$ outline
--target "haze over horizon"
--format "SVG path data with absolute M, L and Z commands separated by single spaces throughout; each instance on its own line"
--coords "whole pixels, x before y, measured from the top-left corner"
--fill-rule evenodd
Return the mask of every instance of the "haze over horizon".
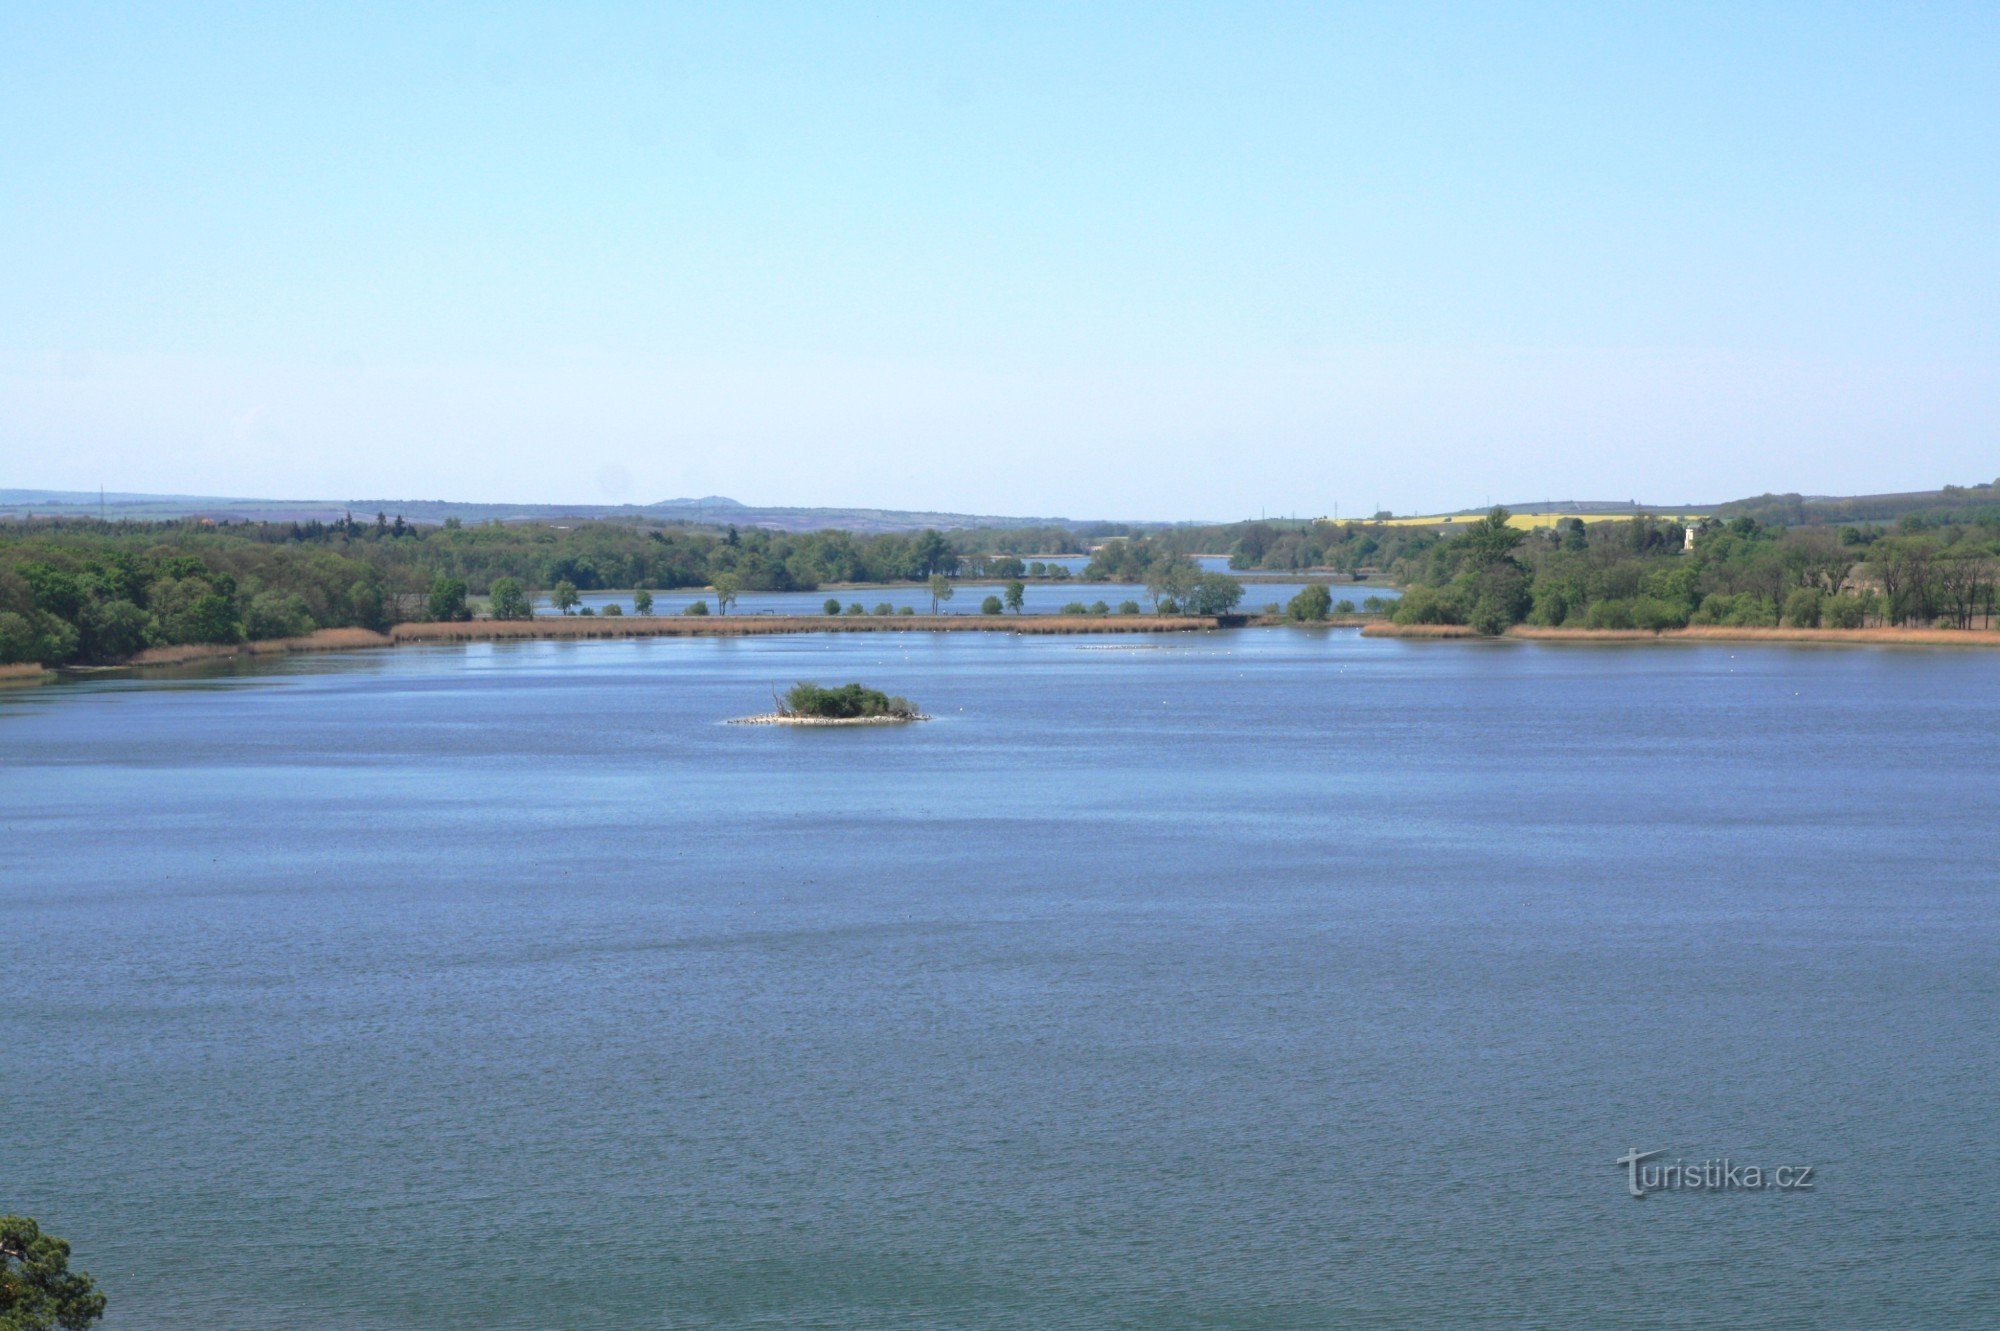
M 258 13 L 176 7 L 19 9 L 0 20 L 1 189 L 0 486 L 270 497 L 617 503 L 723 493 L 750 503 L 1117 518 L 1442 511 L 1533 496 L 1715 502 L 1770 490 L 1857 494 L 1991 480 L 1999 472 L 2000 12 L 1974 5 L 1874 11 L 1793 4 L 1622 14 L 1582 5 L 1016 9 L 938 12 L 796 5 L 730 12 L 617 6 L 364 13 L 331 6 Z

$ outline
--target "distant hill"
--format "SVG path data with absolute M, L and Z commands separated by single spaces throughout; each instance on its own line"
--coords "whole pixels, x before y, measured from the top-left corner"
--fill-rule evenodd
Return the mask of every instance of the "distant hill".
M 1809 496 L 1798 494 L 1766 494 L 1720 505 L 1717 516 L 1728 518 L 1747 516 L 1776 526 L 1892 522 L 1911 515 L 1962 517 L 1983 513 L 2000 517 L 2000 480 L 1989 484 L 1968 486 L 1947 485 L 1936 490 L 1890 493 L 1861 496 Z
M 755 506 L 722 496 L 670 499 L 647 505 L 586 505 L 479 503 L 436 500 L 290 500 L 104 492 L 0 489 L 0 517 L 105 517 L 109 519 L 163 520 L 190 517 L 227 521 L 335 521 L 349 513 L 365 519 L 379 512 L 415 523 L 441 524 L 450 517 L 464 522 L 621 520 L 664 524 L 755 527 L 789 531 L 833 529 L 873 533 L 936 529 L 1007 528 L 1077 524 L 1060 517 L 1021 517 L 888 509 Z

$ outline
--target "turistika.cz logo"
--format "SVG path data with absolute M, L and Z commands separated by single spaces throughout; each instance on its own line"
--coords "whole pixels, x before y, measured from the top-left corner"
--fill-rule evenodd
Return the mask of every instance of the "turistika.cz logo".
M 1660 1191 L 1815 1191 L 1817 1167 L 1808 1165 L 1765 1167 L 1738 1164 L 1728 1159 L 1650 1164 L 1643 1163 L 1665 1154 L 1664 1150 L 1643 1151 L 1633 1148 L 1615 1162 L 1626 1171 L 1628 1191 L 1635 1199 Z

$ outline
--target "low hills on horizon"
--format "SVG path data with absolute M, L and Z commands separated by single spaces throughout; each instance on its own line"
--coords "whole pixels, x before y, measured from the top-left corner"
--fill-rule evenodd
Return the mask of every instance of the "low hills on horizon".
M 917 531 L 1057 527 L 1074 530 L 1139 530 L 1215 523 L 1190 520 L 1077 520 L 1056 516 L 1022 517 L 921 510 L 750 505 L 724 496 L 670 499 L 646 505 L 495 503 L 436 500 L 291 500 L 122 492 L 66 491 L 0 488 L 0 519 L 83 518 L 164 521 L 192 518 L 224 522 L 333 522 L 348 516 L 367 519 L 379 513 L 420 524 L 503 522 L 627 521 L 672 526 L 737 526 L 796 532 L 833 529 L 865 534 Z M 1503 505 L 1512 512 L 1604 519 L 1645 513 L 1753 518 L 1778 525 L 1884 522 L 1910 515 L 2000 508 L 2000 480 L 1988 484 L 1858 496 L 1767 494 L 1716 504 L 1645 505 L 1637 501 L 1543 500 Z M 1424 515 L 1373 514 L 1407 524 L 1477 516 L 1484 507 Z M 1288 526 L 1311 519 L 1265 519 Z

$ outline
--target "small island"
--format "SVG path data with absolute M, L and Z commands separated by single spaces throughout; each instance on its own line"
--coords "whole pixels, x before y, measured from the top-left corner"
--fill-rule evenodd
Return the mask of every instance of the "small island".
M 852 682 L 836 688 L 825 688 L 813 682 L 801 681 L 776 700 L 778 709 L 771 713 L 735 719 L 731 724 L 768 724 L 813 726 L 898 724 L 929 719 L 906 698 L 889 694 Z

